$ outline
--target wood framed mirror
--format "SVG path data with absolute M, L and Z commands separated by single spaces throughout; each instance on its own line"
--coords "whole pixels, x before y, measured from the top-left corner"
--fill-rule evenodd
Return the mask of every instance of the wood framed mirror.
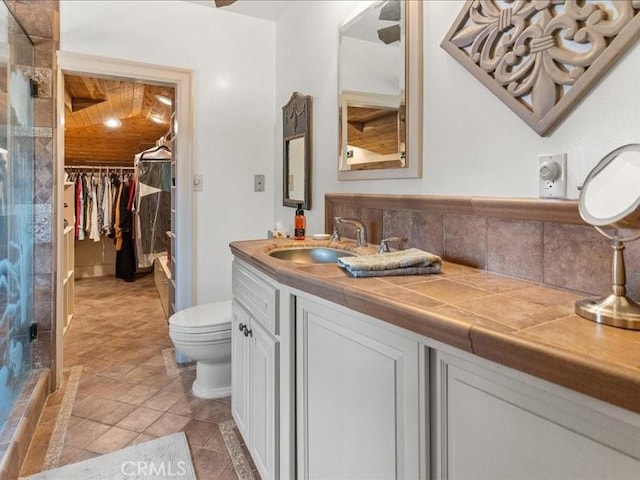
M 302 208 L 309 210 L 311 206 L 311 167 L 312 163 L 311 154 L 311 123 L 312 105 L 311 96 L 302 94 L 295 91 L 288 102 L 282 107 L 283 111 L 283 205 L 293 207 L 302 204 Z
M 338 76 L 339 100 L 339 157 L 338 180 L 351 180 L 395 178 L 419 178 L 422 174 L 422 2 L 399 0 L 388 0 L 384 2 L 374 2 L 359 11 L 339 27 Z

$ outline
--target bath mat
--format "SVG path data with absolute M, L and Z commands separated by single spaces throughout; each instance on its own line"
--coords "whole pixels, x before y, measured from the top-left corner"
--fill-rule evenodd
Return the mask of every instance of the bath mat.
M 186 437 L 183 431 L 132 446 L 104 455 L 52 470 L 48 470 L 26 478 L 30 480 L 162 480 L 167 479 L 196 480 L 195 473 Z

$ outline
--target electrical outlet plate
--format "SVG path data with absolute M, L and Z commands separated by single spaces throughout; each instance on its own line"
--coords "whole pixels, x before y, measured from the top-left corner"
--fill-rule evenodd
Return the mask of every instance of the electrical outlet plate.
M 258 174 L 254 175 L 254 191 L 257 192 L 263 192 L 265 189 L 265 175 L 263 174 Z
M 567 153 L 558 154 L 538 155 L 538 162 L 539 198 L 566 198 L 567 194 Z M 552 180 L 546 180 L 542 178 L 543 172 L 543 165 L 551 163 L 551 164 L 555 162 L 558 166 L 559 170 L 557 177 Z

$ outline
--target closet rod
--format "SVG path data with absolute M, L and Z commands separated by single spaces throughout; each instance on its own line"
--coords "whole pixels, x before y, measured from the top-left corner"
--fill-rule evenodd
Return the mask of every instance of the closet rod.
M 67 169 L 102 169 L 123 170 L 134 170 L 136 167 L 128 166 L 104 165 L 65 165 L 64 168 Z

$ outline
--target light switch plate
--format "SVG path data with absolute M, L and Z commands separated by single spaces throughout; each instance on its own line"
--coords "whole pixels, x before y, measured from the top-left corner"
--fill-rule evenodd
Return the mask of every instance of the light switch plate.
M 201 174 L 194 174 L 193 179 L 193 191 L 203 191 L 203 175 Z
M 538 155 L 538 162 L 539 198 L 555 198 L 564 199 L 567 195 L 567 153 Z M 551 170 L 555 170 L 556 166 L 558 170 L 557 175 L 552 179 L 547 179 Z
M 254 175 L 254 191 L 257 192 L 263 192 L 265 189 L 265 175 L 263 174 L 258 174 Z

